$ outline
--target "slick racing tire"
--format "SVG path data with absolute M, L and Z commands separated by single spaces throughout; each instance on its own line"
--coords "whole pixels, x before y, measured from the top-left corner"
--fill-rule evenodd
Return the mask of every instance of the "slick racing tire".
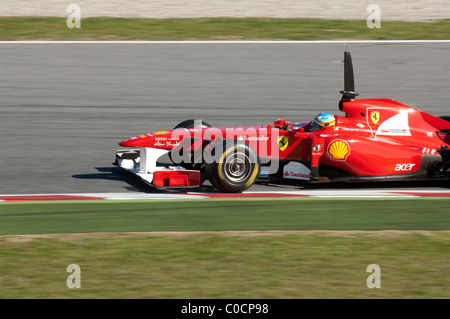
M 213 155 L 214 161 L 207 161 L 205 167 L 205 171 L 208 179 L 214 187 L 224 192 L 236 193 L 244 191 L 253 185 L 259 172 L 258 156 L 254 149 L 246 143 L 235 140 L 225 140 L 222 145 L 214 145 L 215 150 Z
M 441 116 L 438 118 L 440 118 L 449 122 L 450 122 L 450 116 Z
M 198 120 L 190 119 L 182 122 L 175 126 L 174 129 L 181 128 L 194 128 L 195 126 L 195 122 L 198 121 L 199 121 L 200 127 L 203 128 L 208 128 L 212 126 L 208 123 L 202 120 Z
M 187 162 L 179 163 L 175 163 L 169 153 L 169 157 L 174 164 L 179 165 L 183 167 L 188 170 L 201 170 L 205 167 L 205 163 L 204 162 L 196 161 L 194 157 L 194 153 L 192 152 L 189 156 L 191 160 L 190 162 L 186 163 Z M 210 124 L 202 120 L 189 119 L 182 122 L 175 126 L 174 129 L 185 128 L 189 129 L 190 128 L 195 128 L 196 126 L 196 122 L 197 120 L 201 128 L 207 128 L 212 127 Z

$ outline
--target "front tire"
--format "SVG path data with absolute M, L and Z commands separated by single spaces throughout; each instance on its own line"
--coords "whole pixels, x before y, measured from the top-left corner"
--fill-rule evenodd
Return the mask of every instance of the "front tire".
M 217 149 L 214 155 L 214 159 L 211 163 L 207 162 L 205 166 L 205 172 L 211 184 L 220 190 L 225 192 L 236 193 L 244 191 L 253 185 L 259 172 L 259 168 L 258 157 L 254 149 L 246 143 L 234 140 L 225 140 L 222 145 L 214 145 Z
M 202 161 L 201 163 L 199 159 L 194 158 L 194 152 L 189 153 L 188 155 L 190 159 L 190 162 L 179 163 L 175 163 L 169 153 L 169 157 L 174 164 L 179 165 L 183 167 L 188 170 L 201 170 L 205 167 L 205 163 Z M 176 129 L 184 128 L 189 129 L 198 128 L 199 123 L 200 124 L 200 128 L 207 128 L 212 127 L 210 124 L 202 120 L 189 119 L 184 121 L 180 123 L 174 127 L 174 131 Z
M 212 126 L 208 123 L 202 120 L 189 119 L 182 122 L 175 126 L 174 129 L 183 128 L 194 128 L 197 120 L 201 128 L 208 128 Z

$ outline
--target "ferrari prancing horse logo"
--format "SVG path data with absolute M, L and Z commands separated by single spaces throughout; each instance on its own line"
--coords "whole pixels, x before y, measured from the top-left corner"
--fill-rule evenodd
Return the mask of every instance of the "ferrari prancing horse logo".
M 288 144 L 288 137 L 286 136 L 282 136 L 277 139 L 279 149 L 282 151 L 283 151 L 287 148 Z
M 372 112 L 371 112 L 370 116 L 373 123 L 376 124 L 378 123 L 379 119 L 379 113 L 378 111 L 374 111 Z

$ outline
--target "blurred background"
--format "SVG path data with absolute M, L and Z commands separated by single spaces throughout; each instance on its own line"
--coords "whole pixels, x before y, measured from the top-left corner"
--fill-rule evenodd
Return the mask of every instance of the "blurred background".
M 39 1 L 27 0 L 3 0 L 0 4 L 0 16 L 8 17 L 17 16 L 67 17 L 66 8 L 71 4 L 77 4 L 82 8 L 82 17 L 116 17 L 155 18 L 159 19 L 168 18 L 228 17 L 240 18 L 247 17 L 300 18 L 327 19 L 366 20 L 368 15 L 366 9 L 371 4 L 377 4 L 381 9 L 383 20 L 392 20 L 415 21 L 438 19 L 448 19 L 450 15 L 450 2 L 445 0 L 436 0 L 432 1 L 422 0 L 397 1 L 381 0 L 338 0 L 334 1 L 324 0 L 285 0 L 281 1 L 275 0 L 217 0 L 213 1 L 205 0 L 141 0 L 137 1 L 117 0 L 98 1 L 94 0 L 65 1 L 55 0 L 43 0 Z

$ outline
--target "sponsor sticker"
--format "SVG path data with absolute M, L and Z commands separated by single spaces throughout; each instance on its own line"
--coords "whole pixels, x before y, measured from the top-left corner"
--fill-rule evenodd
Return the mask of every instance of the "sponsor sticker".
M 317 153 L 321 151 L 323 147 L 323 145 L 321 144 L 317 144 L 316 146 L 315 144 L 312 148 L 312 152 L 314 153 Z
M 292 179 L 305 180 L 309 180 L 310 178 L 310 169 L 301 163 L 293 161 L 290 162 L 284 166 L 283 171 L 283 178 Z
M 288 137 L 286 136 L 282 136 L 277 139 L 279 149 L 282 151 L 283 151 L 287 148 L 288 144 L 289 140 L 288 142 Z
M 405 135 L 409 132 L 408 131 L 407 129 L 402 129 L 390 128 L 388 129 L 381 129 L 380 131 L 381 133 L 385 133 L 391 135 Z
M 263 135 L 261 136 L 239 136 L 237 139 L 240 141 L 266 141 L 270 138 L 268 137 Z
M 378 111 L 373 111 L 370 113 L 370 117 L 373 123 L 376 124 L 379 122 L 380 115 Z
M 400 112 L 387 120 L 380 125 L 377 130 L 376 135 L 399 136 L 412 136 L 409 129 L 408 112 Z
M 436 153 L 436 149 L 432 148 L 424 147 L 422 151 L 423 154 L 429 154 L 434 155 Z
M 329 155 L 331 160 L 344 161 L 345 161 L 350 153 L 350 148 L 347 142 L 342 140 L 334 140 L 334 141 L 330 143 L 328 147 L 327 152 Z
M 169 141 L 171 140 L 162 141 L 156 140 L 154 144 L 154 146 L 165 147 L 174 147 L 179 145 L 180 143 L 180 141 Z
M 395 171 L 411 171 L 415 165 L 416 164 L 408 163 L 406 164 L 396 164 L 395 169 Z

